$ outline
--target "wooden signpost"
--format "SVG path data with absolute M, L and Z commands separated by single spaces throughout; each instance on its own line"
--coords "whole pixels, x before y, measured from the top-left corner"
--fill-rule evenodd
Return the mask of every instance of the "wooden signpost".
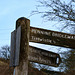
M 55 53 L 49 51 L 34 47 L 30 46 L 29 47 L 29 42 L 32 42 L 44 44 L 52 45 L 64 47 L 71 48 L 75 49 L 75 36 L 74 34 L 70 34 L 58 32 L 49 30 L 42 29 L 40 28 L 30 27 L 30 20 L 23 17 L 21 18 L 19 18 L 16 22 L 16 28 L 11 34 L 11 46 L 10 61 L 10 66 L 16 67 L 15 68 L 15 75 L 28 75 L 28 61 L 33 62 L 34 62 L 46 65 L 53 66 L 59 66 L 60 62 L 61 64 L 61 59 L 59 54 Z
M 29 46 L 29 42 L 32 42 L 44 44 L 52 45 L 64 47 L 71 48 L 75 49 L 75 35 L 73 34 L 68 34 L 54 31 L 42 29 L 33 27 L 30 27 L 30 20 L 23 17 L 21 18 L 19 18 L 16 22 L 16 28 L 11 34 L 11 46 L 10 61 L 10 66 L 14 66 L 15 68 L 15 75 L 28 75 L 28 61 L 33 62 L 34 62 L 46 65 L 53 66 L 57 66 L 61 63 L 61 59 L 59 54 L 48 51 L 41 49 L 35 47 Z
M 29 42 L 32 42 L 44 44 L 52 45 L 64 47 L 71 48 L 75 49 L 75 35 L 73 34 L 68 34 L 54 31 L 42 29 L 33 27 L 30 27 L 30 20 L 23 17 L 21 18 L 19 18 L 16 22 L 16 28 L 11 34 L 11 46 L 10 61 L 10 66 L 14 66 L 15 68 L 15 75 L 28 75 L 28 61 L 33 62 L 34 62 L 46 65 L 53 66 L 59 66 L 60 62 L 61 64 L 61 59 L 59 54 L 55 53 L 49 51 L 34 47 L 30 46 L 29 47 Z
M 44 44 L 52 45 L 64 47 L 71 48 L 75 49 L 75 35 L 74 34 L 70 34 L 58 32 L 49 30 L 42 29 L 40 28 L 30 27 L 30 42 L 32 42 Z

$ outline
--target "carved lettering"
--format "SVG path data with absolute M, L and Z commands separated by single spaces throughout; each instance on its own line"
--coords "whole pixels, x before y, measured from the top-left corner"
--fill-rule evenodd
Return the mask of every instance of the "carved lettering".
M 67 33 L 60 33 L 62 32 L 58 33 L 60 32 L 47 31 L 48 30 L 44 31 L 46 30 L 41 30 L 37 28 L 38 29 L 33 29 L 35 28 L 31 29 L 31 33 L 36 34 L 44 35 L 57 37 L 69 39 L 75 39 L 75 35 L 65 34 Z
M 39 57 L 28 56 L 28 59 L 33 61 L 34 62 L 41 63 L 42 64 L 46 64 L 50 65 L 53 64 L 50 59 L 49 61 L 47 58 L 47 60 L 43 58 Z
M 34 48 L 30 47 L 29 50 L 30 55 L 32 53 L 45 56 L 48 57 L 56 57 L 57 55 L 58 54 L 54 54 L 50 52 L 44 50 L 40 50 L 37 48 L 36 48 L 32 47 Z
M 75 39 L 75 36 L 72 35 L 59 33 L 54 32 L 53 31 L 52 36 L 63 38 L 70 39 Z
M 37 37 L 33 36 L 31 36 L 31 40 L 36 40 L 38 42 L 46 42 L 55 44 L 56 42 L 53 40 L 42 38 Z

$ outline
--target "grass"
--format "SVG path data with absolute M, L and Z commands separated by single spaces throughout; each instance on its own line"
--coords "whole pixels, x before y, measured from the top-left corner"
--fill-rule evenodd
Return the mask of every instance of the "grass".
M 1 59 L 0 57 L 0 75 L 13 75 L 14 68 L 10 68 L 9 65 L 9 60 Z M 28 75 L 48 75 L 44 73 L 35 68 L 32 68 L 31 65 L 28 69 Z
M 0 59 L 0 75 L 13 75 L 13 68 L 9 68 L 9 63 L 6 62 L 10 62 L 4 59 Z

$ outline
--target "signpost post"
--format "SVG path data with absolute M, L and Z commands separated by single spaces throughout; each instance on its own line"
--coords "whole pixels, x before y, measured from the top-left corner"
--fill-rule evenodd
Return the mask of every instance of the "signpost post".
M 15 75 L 28 75 L 28 54 L 29 50 L 28 52 L 29 48 L 29 34 L 30 30 L 29 32 L 30 28 L 30 20 L 23 17 L 21 18 L 19 18 L 16 23 L 16 30 L 20 25 L 21 27 L 21 36 L 20 49 L 20 53 L 19 57 L 20 55 L 19 60 L 19 65 L 15 67 Z M 16 44 L 18 44 L 17 42 Z M 16 37 L 16 39 L 17 39 L 17 38 Z
M 30 42 L 32 42 L 44 44 L 53 45 L 63 47 L 71 48 L 75 49 L 75 35 L 74 34 L 70 34 L 58 32 L 49 30 L 42 29 L 40 28 L 30 27 Z

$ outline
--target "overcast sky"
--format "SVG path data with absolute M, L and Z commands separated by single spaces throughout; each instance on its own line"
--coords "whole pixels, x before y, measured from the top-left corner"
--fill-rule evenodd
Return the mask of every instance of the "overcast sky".
M 29 17 L 31 12 L 36 9 L 36 6 L 38 2 L 35 0 L 10 0 L 12 1 L 8 0 L 4 0 L 0 1 L 0 46 L 7 45 L 5 44 L 10 45 L 10 42 L 11 38 L 10 40 L 11 33 L 15 28 L 15 24 L 17 19 L 21 17 L 25 17 L 31 20 L 30 21 L 31 26 L 43 28 L 48 29 L 53 29 L 51 28 L 55 29 L 52 27 L 51 26 L 50 28 L 51 24 L 55 24 L 51 22 L 50 23 L 46 22 L 44 24 L 43 20 L 40 15 L 36 15 Z
M 0 46 L 6 45 L 6 44 L 10 45 L 10 40 L 11 30 L 12 32 L 15 28 L 15 23 L 18 18 L 23 17 L 28 17 L 33 9 L 35 8 L 36 0 L 10 0 L 12 1 L 8 0 L 4 0 L 0 1 Z

